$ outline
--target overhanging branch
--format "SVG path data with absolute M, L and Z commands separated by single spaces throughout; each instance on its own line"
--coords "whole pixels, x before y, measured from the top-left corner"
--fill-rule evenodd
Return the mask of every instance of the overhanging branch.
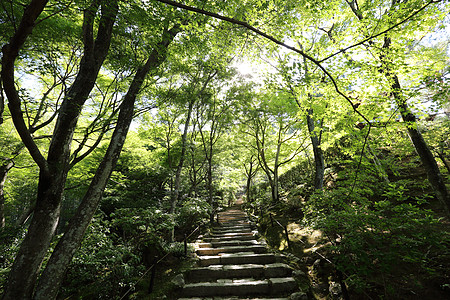
M 290 46 L 270 35 L 265 33 L 258 29 L 243 21 L 228 17 L 224 16 L 218 14 L 194 7 L 188 6 L 174 1 L 168 0 L 156 0 L 156 1 L 170 5 L 176 7 L 205 15 L 222 20 L 228 22 L 242 26 L 250 30 L 258 35 L 263 37 L 281 46 L 297 53 L 301 55 L 319 67 L 326 76 L 329 77 L 334 87 L 336 92 L 349 102 L 353 109 L 355 113 L 362 117 L 366 123 L 370 126 L 369 120 L 361 113 L 357 109 L 350 98 L 343 93 L 339 88 L 336 81 L 332 75 L 323 67 L 319 61 L 311 56 L 300 50 L 292 46 Z

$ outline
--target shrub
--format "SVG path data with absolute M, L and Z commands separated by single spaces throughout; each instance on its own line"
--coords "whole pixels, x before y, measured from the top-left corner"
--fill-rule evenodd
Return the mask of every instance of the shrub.
M 321 229 L 332 243 L 330 249 L 333 253 L 337 268 L 348 276 L 346 280 L 349 286 L 357 291 L 367 290 L 381 285 L 387 293 L 393 292 L 390 288 L 390 279 L 401 280 L 401 278 L 408 275 L 400 266 L 407 266 L 419 272 L 431 272 L 429 251 L 440 251 L 445 249 L 444 243 L 449 241 L 449 237 L 442 234 L 438 228 L 439 220 L 435 218 L 431 211 L 420 208 L 419 204 L 397 202 L 388 197 L 372 203 L 360 195 L 356 194 L 345 199 L 343 189 L 338 189 L 315 194 L 307 203 L 307 223 L 316 229 Z M 403 193 L 401 189 L 394 191 L 389 189 L 383 194 L 397 197 Z

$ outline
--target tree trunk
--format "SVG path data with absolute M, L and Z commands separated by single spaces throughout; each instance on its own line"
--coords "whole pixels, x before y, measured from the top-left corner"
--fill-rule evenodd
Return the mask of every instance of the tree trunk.
M 450 164 L 446 158 L 445 157 L 443 151 L 438 151 L 437 153 L 439 157 L 444 164 L 446 168 L 448 173 L 450 174 Z
M 208 165 L 207 176 L 208 180 L 207 184 L 208 192 L 208 201 L 211 207 L 210 220 L 211 223 L 215 222 L 214 221 L 214 216 L 217 208 L 213 198 L 213 190 L 212 179 L 213 181 L 212 172 L 212 146 L 210 150 L 211 151 L 208 158 Z
M 181 171 L 182 171 L 185 158 L 186 149 L 187 141 L 187 135 L 191 117 L 192 111 L 195 100 L 193 97 L 189 102 L 188 110 L 184 126 L 184 131 L 182 137 L 182 147 L 180 156 L 180 160 L 176 170 L 174 190 L 171 196 L 171 205 L 169 213 L 173 218 L 179 198 L 179 192 L 181 184 Z M 170 241 L 173 242 L 174 240 L 174 233 L 175 229 L 173 226 L 171 230 Z
M 19 226 L 23 226 L 28 220 L 33 212 L 35 208 L 36 203 L 34 202 L 33 202 L 23 211 L 18 219 L 17 218 L 16 225 Z
M 325 168 L 323 152 L 320 146 L 320 140 L 315 129 L 313 114 L 313 109 L 307 109 L 307 124 L 310 137 L 312 143 L 314 158 L 315 165 L 314 184 L 314 188 L 317 190 L 321 190 L 323 187 L 324 172 Z
M 440 201 L 447 216 L 450 216 L 450 196 L 444 182 L 436 161 L 422 135 L 418 128 L 415 115 L 411 111 L 402 94 L 401 86 L 397 75 L 392 72 L 389 61 L 386 56 L 390 50 L 391 42 L 391 38 L 385 35 L 383 47 L 381 48 L 386 52 L 379 55 L 383 68 L 380 70 L 390 82 L 391 86 L 391 93 L 400 111 L 403 120 L 407 125 L 408 134 L 413 144 L 415 149 L 419 156 L 422 164 L 426 170 L 428 179 L 436 197 Z M 355 7 L 353 3 L 348 2 L 352 10 L 360 21 L 364 18 L 362 15 Z
M 143 82 L 150 70 L 154 70 L 165 60 L 168 46 L 181 28 L 177 25 L 168 31 L 165 30 L 161 41 L 151 54 L 144 66 L 139 68 L 121 105 L 117 123 L 108 148 L 87 191 L 76 213 L 70 222 L 66 232 L 57 245 L 42 275 L 37 288 L 34 299 L 38 300 L 51 299 L 56 299 L 58 291 L 63 279 L 65 273 L 75 252 L 80 246 L 85 232 L 98 206 L 112 171 L 116 164 L 125 141 L 132 119 L 134 111 L 134 104 Z
M 427 177 L 432 187 L 437 199 L 439 200 L 448 216 L 450 216 L 450 196 L 436 161 L 421 133 L 417 128 L 417 124 L 414 115 L 406 110 L 408 108 L 405 102 L 402 104 L 401 111 L 403 120 L 408 123 L 408 133 L 413 144 L 427 173 Z
M 411 111 L 402 94 L 401 86 L 397 75 L 391 72 L 391 70 L 386 59 L 386 55 L 382 54 L 380 57 L 384 67 L 383 71 L 385 76 L 391 83 L 391 93 L 399 109 L 403 120 L 406 124 L 408 133 L 416 151 L 420 158 L 421 162 L 427 173 L 428 180 L 437 198 L 440 202 L 447 216 L 450 216 L 450 196 L 436 161 L 432 153 L 418 128 L 416 117 Z M 389 52 L 391 40 L 389 37 L 385 37 L 383 48 Z
M 44 257 L 47 252 L 59 219 L 62 195 L 68 172 L 70 149 L 73 133 L 83 105 L 93 87 L 99 71 L 108 51 L 112 32 L 112 28 L 118 8 L 116 2 L 102 5 L 102 13 L 99 23 L 97 37 L 95 42 L 93 36 L 93 22 L 100 3 L 95 2 L 85 11 L 83 24 L 84 52 L 77 77 L 65 96 L 60 110 L 46 160 L 33 140 L 24 121 L 18 94 L 14 84 L 14 62 L 21 47 L 33 29 L 35 21 L 48 1 L 34 0 L 26 9 L 18 29 L 8 45 L 3 48 L 2 73 L 2 78 L 14 124 L 23 142 L 40 168 L 37 199 L 33 217 L 25 237 L 17 254 L 9 276 L 3 299 L 31 299 L 39 270 Z
M 5 223 L 5 218 L 4 207 L 5 209 L 4 187 L 7 177 L 9 171 L 14 165 L 13 161 L 12 160 L 8 160 L 1 166 L 0 167 L 0 230 L 4 228 L 6 224 Z
M 272 199 L 273 203 L 278 203 L 279 199 L 279 179 L 278 170 L 278 166 L 274 166 L 273 178 L 271 182 L 272 194 Z
M 248 171 L 246 166 L 245 168 L 246 170 L 247 179 L 246 186 L 246 192 L 247 202 L 251 202 L 251 194 L 250 196 L 251 185 L 252 179 L 254 175 L 257 172 L 253 171 L 253 163 L 254 165 L 253 156 L 254 158 L 253 154 L 250 159 L 250 165 Z

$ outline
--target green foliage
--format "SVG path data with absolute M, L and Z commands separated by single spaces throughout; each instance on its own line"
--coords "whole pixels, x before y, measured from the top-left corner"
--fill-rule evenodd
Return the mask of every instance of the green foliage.
M 204 199 L 198 198 L 188 198 L 183 202 L 182 206 L 178 209 L 176 218 L 177 222 L 177 226 L 180 230 L 186 234 L 190 234 L 197 226 L 201 225 L 204 221 L 208 219 L 209 214 L 211 210 L 211 206 Z
M 4 228 L 0 229 L 0 290 L 3 290 L 4 286 L 6 283 L 8 273 L 13 263 L 16 254 L 23 239 L 25 235 L 25 229 L 17 226 L 7 226 Z
M 74 257 L 66 276 L 61 293 L 64 297 L 107 299 L 119 298 L 128 289 L 143 270 L 144 266 L 141 263 L 141 258 L 134 245 L 128 243 L 110 232 L 110 222 L 106 220 L 103 216 L 97 215 L 93 220 L 89 227 L 82 245 L 80 249 Z
M 141 240 L 147 240 L 160 239 L 169 229 L 173 227 L 173 220 L 170 215 L 156 208 L 120 208 L 115 210 L 115 212 L 111 214 L 111 225 L 125 240 L 138 242 Z
M 357 190 L 350 194 L 348 188 L 338 187 L 332 190 L 313 194 L 304 207 L 306 223 L 316 229 L 322 230 L 332 244 L 330 248 L 336 267 L 347 276 L 346 281 L 350 288 L 358 292 L 369 291 L 376 292 L 387 291 L 386 297 L 397 297 L 395 293 L 395 286 L 408 279 L 408 272 L 426 273 L 430 274 L 434 271 L 432 265 L 433 254 L 445 251 L 445 244 L 450 241 L 450 236 L 439 231 L 440 223 L 431 210 L 422 208 L 426 201 L 423 196 L 411 201 L 410 192 L 403 182 L 387 184 L 378 201 L 368 201 L 375 195 L 369 195 L 363 190 Z

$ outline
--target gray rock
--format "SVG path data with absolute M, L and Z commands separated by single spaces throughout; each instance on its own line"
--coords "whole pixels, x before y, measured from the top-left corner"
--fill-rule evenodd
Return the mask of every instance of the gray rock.
M 308 297 L 306 293 L 302 292 L 297 292 L 293 294 L 288 298 L 291 300 L 308 300 Z
M 184 278 L 183 274 L 179 274 L 173 278 L 171 282 L 175 285 L 175 287 L 179 288 L 183 288 L 185 284 Z
M 302 277 L 307 276 L 306 273 L 300 270 L 294 270 L 292 275 L 295 277 Z
M 333 299 L 340 299 L 340 297 L 342 293 L 342 289 L 340 284 L 336 282 L 330 282 L 329 289 L 330 295 L 331 295 Z

